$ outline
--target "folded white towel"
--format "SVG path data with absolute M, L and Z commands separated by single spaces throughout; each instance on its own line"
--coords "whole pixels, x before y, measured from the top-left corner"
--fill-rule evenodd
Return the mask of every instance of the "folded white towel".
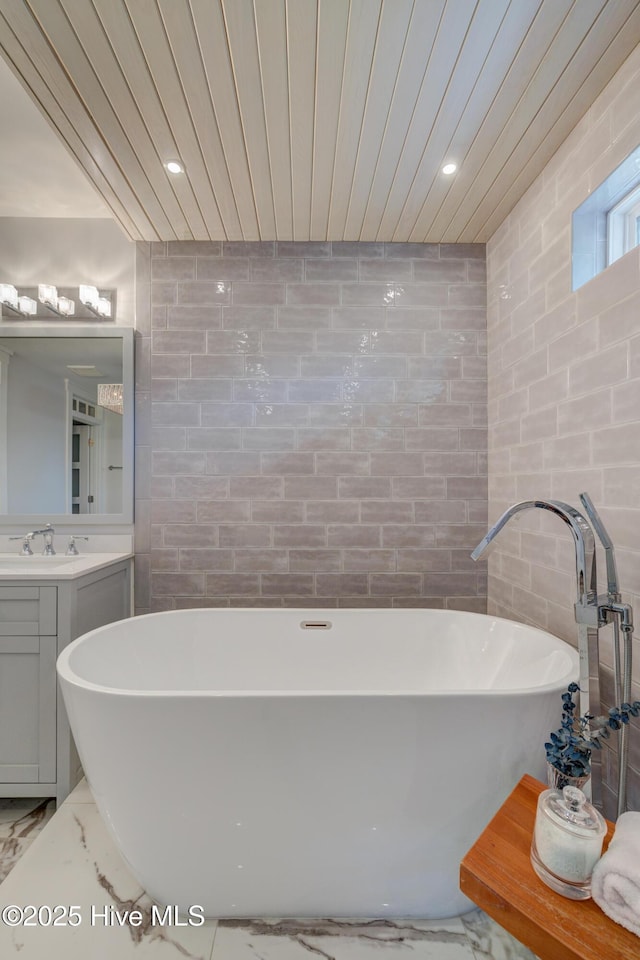
M 640 937 L 640 812 L 625 812 L 618 818 L 613 837 L 608 849 L 594 867 L 592 878 L 592 896 L 594 900 L 607 916 Z

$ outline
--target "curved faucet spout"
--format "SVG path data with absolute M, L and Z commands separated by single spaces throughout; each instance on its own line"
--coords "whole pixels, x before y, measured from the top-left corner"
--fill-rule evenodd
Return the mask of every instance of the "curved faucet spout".
M 471 557 L 474 561 L 478 560 L 492 544 L 496 536 L 511 518 L 523 510 L 537 508 L 550 511 L 561 518 L 569 527 L 574 541 L 576 564 L 576 582 L 577 592 L 576 619 L 580 622 L 591 622 L 593 617 L 584 615 L 585 609 L 595 608 L 597 613 L 597 597 L 594 536 L 591 527 L 580 512 L 564 502 L 552 500 L 531 500 L 520 502 L 508 508 L 490 529 L 484 538 L 471 553 Z

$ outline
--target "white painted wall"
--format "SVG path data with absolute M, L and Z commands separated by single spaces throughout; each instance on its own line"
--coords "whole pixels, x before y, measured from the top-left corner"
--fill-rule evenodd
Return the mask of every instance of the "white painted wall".
M 86 283 L 109 289 L 117 288 L 117 324 L 134 327 L 135 251 L 135 244 L 128 240 L 114 221 L 101 219 L 73 219 L 0 217 L 0 281 L 10 283 L 18 287 L 49 283 L 59 286 L 73 286 Z

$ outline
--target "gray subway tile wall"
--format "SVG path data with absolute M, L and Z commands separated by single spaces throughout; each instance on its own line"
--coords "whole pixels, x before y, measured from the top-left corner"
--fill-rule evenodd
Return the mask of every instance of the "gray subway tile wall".
M 486 529 L 487 509 L 486 248 L 481 244 L 273 242 L 177 242 L 138 244 L 136 483 L 136 612 L 199 606 L 429 606 L 485 612 L 486 571 L 467 557 Z
M 638 413 L 640 400 L 640 248 L 634 248 L 574 292 L 572 288 L 572 213 L 640 142 L 640 50 L 638 46 L 488 242 L 488 272 L 490 498 L 491 521 L 514 501 L 548 497 L 580 507 L 579 493 L 589 492 L 615 545 L 622 598 L 638 611 L 640 600 L 640 426 Z M 519 530 L 504 528 L 489 561 L 489 612 L 548 630 L 575 645 L 577 636 L 573 604 L 575 587 L 573 545 L 555 517 L 529 514 L 518 523 Z M 612 819 L 616 818 L 617 740 L 613 737 L 603 750 L 604 813 Z M 612 643 L 600 638 L 602 704 L 597 712 L 605 713 L 615 702 L 611 680 L 614 665 Z M 628 801 L 630 809 L 640 810 L 640 740 L 637 729 L 631 731 Z M 637 639 L 631 699 L 640 698 L 640 650 Z M 599 592 L 606 590 L 605 568 L 598 557 Z

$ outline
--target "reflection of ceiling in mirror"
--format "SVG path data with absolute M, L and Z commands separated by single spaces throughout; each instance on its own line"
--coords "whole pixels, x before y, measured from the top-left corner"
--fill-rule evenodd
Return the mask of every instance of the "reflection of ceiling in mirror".
M 118 338 L 81 338 L 13 337 L 5 338 L 0 336 L 0 345 L 18 355 L 28 357 L 30 363 L 55 374 L 66 377 L 79 376 L 93 377 L 112 382 L 122 381 L 122 340 Z M 90 372 L 89 367 L 96 367 L 95 373 Z M 70 367 L 81 368 L 75 370 Z

